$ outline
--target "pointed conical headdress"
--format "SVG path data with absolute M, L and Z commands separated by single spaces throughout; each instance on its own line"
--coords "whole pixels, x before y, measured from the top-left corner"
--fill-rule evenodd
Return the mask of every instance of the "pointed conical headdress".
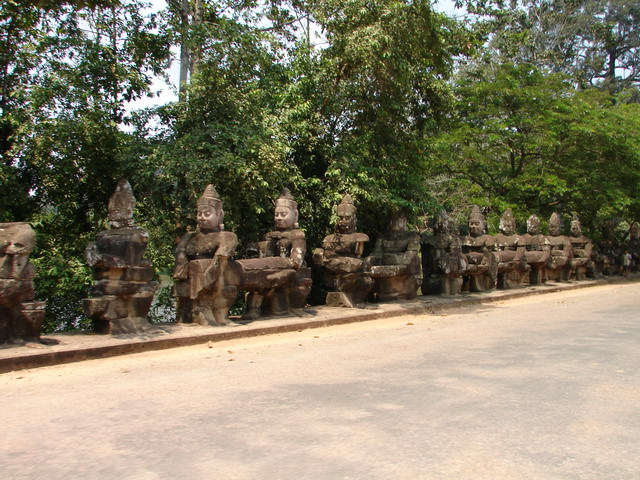
M 133 216 L 133 211 L 135 206 L 136 200 L 133 194 L 132 189 L 129 183 L 126 179 L 121 179 L 118 183 L 114 194 L 110 197 L 108 205 L 108 217 L 110 221 L 115 221 L 132 220 Z
M 500 231 L 504 230 L 506 225 L 511 224 L 515 231 L 515 218 L 511 209 L 507 208 L 503 213 L 500 220 L 499 227 Z
M 352 198 L 349 194 L 345 194 L 342 199 L 340 203 L 336 208 L 337 213 L 339 216 L 342 212 L 347 213 L 352 215 L 356 214 L 357 210 L 355 206 Z
M 485 224 L 485 220 L 484 216 L 481 211 L 480 207 L 477 205 L 473 205 L 469 218 L 470 222 L 472 220 L 480 221 L 484 226 Z
M 561 218 L 559 214 L 557 212 L 553 212 L 548 222 L 549 226 L 555 226 L 560 227 L 562 224 Z
M 276 200 L 275 205 L 276 207 L 280 206 L 284 206 L 292 209 L 297 210 L 297 203 L 294 199 L 289 189 L 284 187 L 281 192 L 280 197 Z
M 217 209 L 221 208 L 222 203 L 217 192 L 215 188 L 211 183 L 205 189 L 201 197 L 197 201 L 197 205 L 208 205 L 213 207 Z

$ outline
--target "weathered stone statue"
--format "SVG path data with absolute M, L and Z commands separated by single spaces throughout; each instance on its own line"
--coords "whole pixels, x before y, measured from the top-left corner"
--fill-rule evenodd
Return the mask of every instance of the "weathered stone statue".
M 90 297 L 84 300 L 85 314 L 92 319 L 94 330 L 98 333 L 133 333 L 145 330 L 150 327 L 146 317 L 152 302 L 154 293 L 158 286 L 157 282 L 153 281 L 154 272 L 150 261 L 144 258 L 148 240 L 147 232 L 134 225 L 133 212 L 135 201 L 129 182 L 121 179 L 109 201 L 108 210 L 110 229 L 99 233 L 95 242 L 90 242 L 86 250 L 87 263 L 94 269 L 94 283 L 90 290 Z
M 500 220 L 499 228 L 501 233 L 495 235 L 495 239 L 497 247 L 498 265 L 498 271 L 497 284 L 498 288 L 507 289 L 519 287 L 521 285 L 523 276 L 529 269 L 525 256 L 525 248 L 519 236 L 516 232 L 516 223 L 511 209 L 506 209 Z
M 486 234 L 486 225 L 484 217 L 477 205 L 473 206 L 469 219 L 469 234 L 463 239 L 462 250 L 468 267 L 464 273 L 464 280 L 463 289 L 470 291 L 485 291 L 494 288 L 496 283 L 498 267 L 498 260 L 496 254 L 497 247 L 495 237 Z
M 593 256 L 594 270 L 596 275 L 616 275 L 621 273 L 622 267 L 622 251 L 621 246 L 615 234 L 616 224 L 613 220 L 605 220 L 601 226 L 601 238 L 596 252 Z
M 630 226 L 629 232 L 629 236 L 627 244 L 628 251 L 632 256 L 632 266 L 633 270 L 638 270 L 638 266 L 640 265 L 640 224 L 637 222 L 633 222 Z
M 222 202 L 213 186 L 209 184 L 197 202 L 197 228 L 195 232 L 186 233 L 179 242 L 175 252 L 176 264 L 173 276 L 175 280 L 175 292 L 177 299 L 177 321 L 188 323 L 194 322 L 203 325 L 224 325 L 229 323 L 228 312 L 237 297 L 240 278 L 239 266 L 232 259 L 238 242 L 235 233 L 225 232 L 223 223 L 224 213 Z
M 433 221 L 433 234 L 425 232 L 421 237 L 422 269 L 423 279 L 421 288 L 423 295 L 455 295 L 461 292 L 463 281 L 462 275 L 467 267 L 466 261 L 462 252 L 461 238 L 456 233 L 455 224 L 444 208 L 435 217 Z
M 356 216 L 357 210 L 351 197 L 347 193 L 336 209 L 338 220 L 336 226 L 336 233 L 326 236 L 323 242 L 323 248 L 314 249 L 313 259 L 315 264 L 322 267 L 324 285 L 328 291 L 326 302 L 328 306 L 362 307 L 369 293 L 374 285 L 362 256 L 365 243 L 369 241 L 369 237 L 365 234 L 356 232 L 357 217 Z
M 572 250 L 571 243 L 568 237 L 561 234 L 562 224 L 560 216 L 555 211 L 551 216 L 548 224 L 547 235 L 547 239 L 551 248 L 551 255 L 547 264 L 546 272 L 548 280 L 563 281 L 568 281 L 571 265 L 570 261 L 572 257 Z
M 572 248 L 572 257 L 570 261 L 571 270 L 570 277 L 579 280 L 584 280 L 587 276 L 588 271 L 591 275 L 593 269 L 592 256 L 593 246 L 591 240 L 582 234 L 581 224 L 577 216 L 572 219 L 570 229 L 571 235 L 569 238 Z
M 45 302 L 34 301 L 33 278 L 36 270 L 28 258 L 35 246 L 35 233 L 28 223 L 17 222 L 15 223 L 0 223 L 0 344 L 11 343 L 20 343 L 25 340 L 39 341 L 41 328 L 45 313 Z
M 255 320 L 262 315 L 282 315 L 301 310 L 304 306 L 312 284 L 310 268 L 305 265 L 306 241 L 304 232 L 298 228 L 298 213 L 297 204 L 288 189 L 284 189 L 275 203 L 275 230 L 266 234 L 265 239 L 259 246 L 259 258 L 237 260 L 241 268 L 242 279 L 240 288 L 249 292 L 246 299 L 247 310 L 243 317 L 247 320 Z
M 371 276 L 374 280 L 373 296 L 375 300 L 383 301 L 415 298 L 419 284 L 420 266 L 418 255 L 420 244 L 420 237 L 418 233 L 407 230 L 407 218 L 402 214 L 397 214 L 392 217 L 390 224 L 390 232 L 382 235 L 377 239 L 371 256 L 367 257 L 367 264 L 370 265 Z
M 526 261 L 530 268 L 529 279 L 529 284 L 542 284 L 546 279 L 546 275 L 545 268 L 551 254 L 551 247 L 548 241 L 544 235 L 540 233 L 540 219 L 534 214 L 527 219 L 527 233 L 521 236 L 521 241 L 525 249 L 525 255 Z

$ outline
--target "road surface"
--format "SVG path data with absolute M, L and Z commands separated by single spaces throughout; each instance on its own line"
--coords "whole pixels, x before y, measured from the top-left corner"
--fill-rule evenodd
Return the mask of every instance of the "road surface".
M 3 422 L 0 437 L 0 478 L 7 480 L 29 479 L 138 480 L 167 479 L 211 480 L 280 479 L 468 479 L 472 480 L 535 479 L 634 480 L 640 478 L 640 283 L 589 288 L 483 305 L 438 316 L 421 315 L 118 357 L 0 374 L 0 410 Z

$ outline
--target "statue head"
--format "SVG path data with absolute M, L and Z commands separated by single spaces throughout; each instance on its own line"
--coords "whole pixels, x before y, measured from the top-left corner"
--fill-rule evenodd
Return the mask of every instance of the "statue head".
M 629 234 L 629 239 L 632 240 L 638 240 L 640 237 L 640 225 L 638 222 L 634 222 L 630 225 Z
M 561 235 L 562 225 L 561 217 L 558 213 L 554 212 L 550 217 L 547 230 L 549 235 L 553 236 L 557 236 Z
M 284 188 L 281 193 L 280 197 L 275 201 L 275 226 L 277 230 L 282 231 L 290 230 L 298 227 L 298 214 L 297 203 L 293 198 L 289 189 Z
M 581 224 L 579 218 L 576 216 L 574 216 L 571 222 L 570 226 L 570 230 L 571 234 L 575 237 L 578 237 L 582 235 Z
M 198 229 L 204 233 L 220 231 L 224 229 L 223 221 L 224 215 L 224 211 L 222 207 L 222 203 L 214 186 L 209 183 L 205 189 L 202 195 L 197 201 L 197 217 Z
M 478 205 L 474 205 L 470 214 L 468 224 L 469 230 L 469 234 L 474 237 L 480 236 L 485 233 L 486 226 L 484 217 Z
M 108 205 L 108 216 L 110 227 L 114 229 L 129 227 L 133 226 L 133 212 L 136 201 L 129 183 L 126 179 L 121 179 L 118 183 L 114 194 L 110 197 Z
M 536 214 L 532 214 L 527 220 L 527 232 L 531 235 L 535 235 L 539 234 L 540 226 L 540 221 Z
M 449 233 L 450 227 L 450 218 L 447 211 L 444 209 L 440 209 L 433 219 L 433 230 L 435 234 L 444 233 Z
M 344 234 L 354 233 L 356 230 L 357 215 L 357 210 L 350 195 L 349 194 L 345 194 L 340 204 L 336 208 L 336 212 L 338 219 L 336 227 L 337 232 Z
M 399 212 L 392 215 L 390 222 L 390 229 L 392 232 L 405 231 L 407 230 L 407 218 L 405 214 Z
M 502 233 L 506 235 L 511 235 L 515 234 L 516 230 L 516 224 L 514 216 L 512 211 L 509 207 L 508 209 L 506 209 L 501 218 L 499 224 L 499 228 Z
M 28 223 L 15 222 L 17 223 L 0 223 L 0 278 L 19 278 L 21 274 L 28 262 L 28 257 L 33 251 L 35 247 L 35 232 Z

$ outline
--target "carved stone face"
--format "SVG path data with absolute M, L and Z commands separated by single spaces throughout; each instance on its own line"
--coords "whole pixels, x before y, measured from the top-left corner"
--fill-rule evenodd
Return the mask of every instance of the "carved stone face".
M 407 218 L 403 215 L 394 215 L 391 220 L 390 225 L 391 232 L 392 231 L 403 231 L 407 230 Z
M 18 278 L 27 264 L 29 255 L 34 250 L 35 244 L 35 233 L 31 227 L 26 224 L 20 223 L 2 223 L 0 226 L 0 278 Z
M 510 220 L 506 220 L 501 223 L 501 230 L 504 234 L 509 236 L 514 234 L 515 232 L 515 222 L 514 222 Z
M 482 235 L 484 231 L 484 226 L 483 222 L 478 219 L 470 219 L 469 222 L 468 227 L 469 225 L 469 231 L 470 235 L 475 237 L 478 236 Z
M 440 211 L 435 217 L 433 223 L 433 227 L 434 233 L 449 233 L 449 219 L 448 214 L 444 211 Z
M 581 225 L 579 221 L 577 220 L 572 220 L 570 230 L 572 235 L 578 237 L 576 236 L 581 236 L 582 232 L 581 231 Z
M 531 235 L 535 235 L 539 234 L 540 226 L 540 222 L 537 216 L 533 215 L 527 220 L 527 232 Z
M 119 210 L 109 213 L 109 224 L 111 228 L 116 229 L 121 228 L 130 227 L 134 225 L 133 214 L 133 206 L 126 205 L 120 208 Z
M 549 235 L 556 236 L 562 235 L 561 234 L 561 228 L 560 224 L 554 223 L 549 223 L 548 227 L 548 231 Z
M 275 226 L 277 230 L 287 230 L 292 229 L 297 221 L 298 211 L 285 206 L 277 206 L 275 209 Z
M 197 210 L 197 218 L 198 228 L 203 232 L 219 231 L 224 215 L 223 211 L 210 205 L 198 205 Z
M 630 240 L 636 240 L 640 238 L 640 226 L 637 222 L 633 222 L 630 227 L 629 236 L 630 236 Z
M 342 211 L 338 210 L 338 220 L 336 225 L 336 229 L 338 233 L 347 234 L 355 232 L 356 228 L 356 216 L 352 213 L 345 210 Z

